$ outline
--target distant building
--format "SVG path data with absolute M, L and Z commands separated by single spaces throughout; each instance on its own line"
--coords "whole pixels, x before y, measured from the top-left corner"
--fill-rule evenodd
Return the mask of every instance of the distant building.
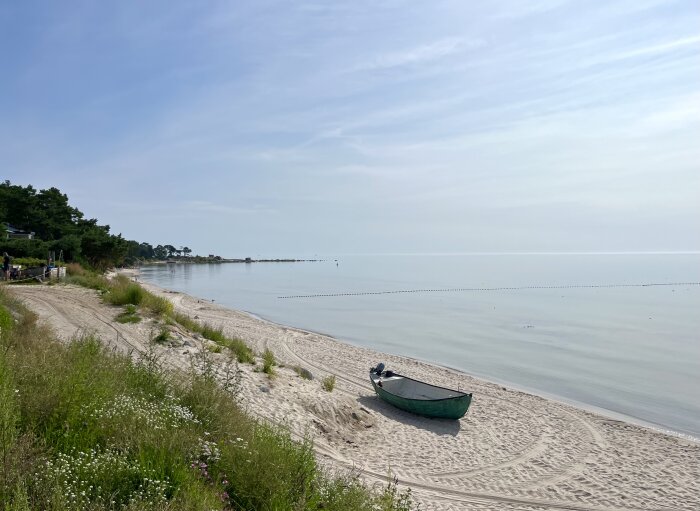
M 7 231 L 6 236 L 7 239 L 32 239 L 36 236 L 34 232 L 25 231 L 17 228 L 9 224 L 5 224 L 6 230 Z

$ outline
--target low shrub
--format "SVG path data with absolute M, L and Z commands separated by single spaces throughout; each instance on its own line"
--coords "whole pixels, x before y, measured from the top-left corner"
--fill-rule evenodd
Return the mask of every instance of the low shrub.
M 37 258 L 27 257 L 23 257 L 19 258 L 13 258 L 11 262 L 14 265 L 20 265 L 25 268 L 30 267 L 35 267 L 46 266 L 47 260 Z
M 185 314 L 175 312 L 170 315 L 172 319 L 187 329 L 191 331 L 201 333 L 201 325 L 195 320 L 191 318 Z
M 254 363 L 254 356 L 253 352 L 245 342 L 239 339 L 227 337 L 223 331 L 223 327 L 214 327 L 207 323 L 202 324 L 194 320 L 183 314 L 176 313 L 172 316 L 176 321 L 189 330 L 195 332 L 200 333 L 203 337 L 231 350 L 235 355 L 238 362 L 243 363 Z
M 173 304 L 165 298 L 156 296 L 154 294 L 144 290 L 141 306 L 147 309 L 154 314 L 158 316 L 167 316 L 173 314 Z
M 227 338 L 224 345 L 234 353 L 238 362 L 243 363 L 254 363 L 254 356 L 253 352 L 249 346 L 243 341 L 237 338 Z
M 170 331 L 166 328 L 162 328 L 157 335 L 156 335 L 151 339 L 153 343 L 162 344 L 168 342 L 171 338 Z
M 68 263 L 66 266 L 66 271 L 68 276 L 81 276 L 90 272 L 77 263 Z
M 141 317 L 137 313 L 137 309 L 135 305 L 131 304 L 127 304 L 125 307 L 125 310 L 116 317 L 116 321 L 120 323 L 137 323 L 141 321 Z
M 146 292 L 140 285 L 129 280 L 127 277 L 121 275 L 112 279 L 109 285 L 108 291 L 104 297 L 105 301 L 114 305 L 124 305 L 128 304 L 139 305 L 144 299 Z
M 324 390 L 331 392 L 334 390 L 336 383 L 336 376 L 334 375 L 330 375 L 324 378 L 323 378 L 321 383 Z
M 66 280 L 66 283 L 74 284 L 79 286 L 104 292 L 109 289 L 109 281 L 104 277 L 100 275 L 88 272 L 83 273 L 69 274 Z
M 277 365 L 274 354 L 268 347 L 264 352 L 262 356 L 263 360 L 263 372 L 271 376 L 275 374 L 274 370 L 274 366 Z

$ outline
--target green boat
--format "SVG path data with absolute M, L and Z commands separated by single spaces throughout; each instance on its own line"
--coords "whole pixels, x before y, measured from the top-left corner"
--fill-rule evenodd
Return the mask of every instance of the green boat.
M 457 419 L 465 415 L 471 403 L 472 394 L 432 385 L 389 371 L 384 371 L 384 364 L 380 363 L 377 367 L 370 369 L 370 380 L 377 395 L 385 401 L 403 410 L 427 417 Z

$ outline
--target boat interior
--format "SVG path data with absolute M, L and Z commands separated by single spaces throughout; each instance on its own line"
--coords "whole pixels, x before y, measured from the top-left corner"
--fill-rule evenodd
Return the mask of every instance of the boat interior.
M 464 393 L 434 386 L 414 380 L 409 379 L 402 376 L 393 375 L 388 377 L 377 377 L 377 375 L 372 375 L 375 382 L 381 382 L 381 387 L 388 392 L 408 399 L 427 400 L 445 399 L 463 396 Z

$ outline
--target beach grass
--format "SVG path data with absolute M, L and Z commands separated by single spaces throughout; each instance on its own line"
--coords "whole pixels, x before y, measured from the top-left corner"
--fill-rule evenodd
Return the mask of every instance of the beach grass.
M 136 305 L 140 305 L 144 299 L 146 292 L 141 286 L 124 276 L 120 275 L 111 279 L 107 292 L 104 296 L 104 300 L 108 303 L 115 305 L 125 305 L 129 304 Z
M 78 263 L 69 263 L 66 267 L 67 277 L 65 282 L 100 291 L 101 292 L 106 292 L 109 288 L 109 280 L 102 275 L 88 270 L 84 268 Z
M 321 382 L 322 388 L 328 392 L 332 392 L 334 390 L 336 383 L 336 376 L 334 375 L 331 375 L 324 377 Z
M 136 359 L 108 350 L 95 337 L 83 337 L 66 344 L 59 343 L 50 331 L 37 323 L 37 317 L 0 289 L 0 499 L 4 510 L 44 509 L 51 510 L 125 510 L 158 509 L 215 510 L 366 510 L 401 511 L 410 509 L 409 495 L 398 492 L 395 484 L 371 488 L 352 475 L 337 476 L 326 473 L 317 465 L 311 441 L 295 441 L 287 430 L 257 421 L 247 415 L 235 401 L 236 389 L 223 389 L 213 378 L 194 372 L 172 374 L 147 353 Z
M 162 327 L 157 334 L 153 336 L 152 341 L 157 344 L 163 344 L 167 342 L 171 339 L 170 330 L 166 327 Z
M 136 323 L 140 322 L 142 318 L 138 314 L 137 308 L 132 304 L 127 304 L 122 312 L 116 316 L 115 320 L 120 323 Z
M 144 290 L 144 296 L 140 305 L 156 316 L 171 316 L 174 310 L 172 303 L 163 297 L 159 297 L 149 292 Z
M 270 376 L 274 376 L 275 374 L 274 366 L 278 364 L 276 360 L 273 352 L 268 348 L 266 348 L 262 355 L 263 362 L 263 366 L 262 371 Z
M 66 282 L 101 291 L 105 302 L 115 305 L 136 306 L 151 314 L 170 322 L 176 322 L 191 332 L 198 333 L 207 339 L 233 352 L 240 363 L 253 363 L 255 359 L 252 349 L 243 341 L 237 338 L 227 336 L 224 332 L 222 327 L 216 327 L 207 323 L 201 323 L 184 314 L 175 312 L 172 303 L 165 298 L 153 294 L 123 275 L 118 275 L 110 280 L 103 276 L 88 270 L 76 263 L 68 264 L 68 278 Z M 120 322 L 136 322 L 135 316 L 120 316 Z
M 251 348 L 242 340 L 232 337 L 227 336 L 224 332 L 222 327 L 215 327 L 207 323 L 201 323 L 191 318 L 185 314 L 174 312 L 169 316 L 173 320 L 190 331 L 198 333 L 207 339 L 221 346 L 229 349 L 240 363 L 254 363 L 254 354 Z

